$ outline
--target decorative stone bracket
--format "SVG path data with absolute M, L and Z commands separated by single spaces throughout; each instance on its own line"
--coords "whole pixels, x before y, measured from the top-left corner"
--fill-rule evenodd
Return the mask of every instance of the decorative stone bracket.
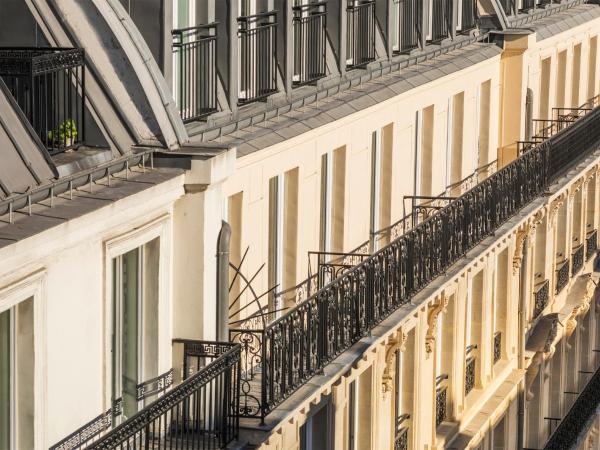
M 437 320 L 438 316 L 441 312 L 445 311 L 448 304 L 448 299 L 444 293 L 442 293 L 439 299 L 429 308 L 427 320 L 428 326 L 427 333 L 425 339 L 425 347 L 426 353 L 431 354 L 433 351 L 435 346 L 437 326 Z
M 382 380 L 382 391 L 384 395 L 393 391 L 393 387 L 395 374 L 395 366 L 394 362 L 397 351 L 405 351 L 405 345 L 407 336 L 401 328 L 392 338 L 390 338 L 386 346 L 385 355 L 385 365 Z

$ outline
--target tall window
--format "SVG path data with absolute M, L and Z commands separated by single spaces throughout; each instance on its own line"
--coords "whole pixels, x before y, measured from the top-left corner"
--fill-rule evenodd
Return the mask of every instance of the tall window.
M 371 200 L 370 223 L 370 231 L 371 235 L 380 229 L 380 219 L 381 183 L 381 174 L 382 144 L 381 130 L 377 130 L 372 133 L 371 168 Z
M 112 404 L 122 402 L 123 417 L 128 418 L 135 414 L 140 406 L 137 395 L 137 385 L 158 375 L 158 301 L 159 239 L 158 238 L 113 259 L 112 263 L 113 283 L 113 307 L 112 330 L 113 335 L 112 368 Z
M 196 9 L 195 10 L 196 2 L 193 0 L 173 0 L 173 30 L 184 29 L 195 25 Z M 190 77 L 195 77 L 195 69 L 191 67 L 187 67 L 188 63 L 185 59 L 184 55 L 179 51 L 174 51 L 173 54 L 172 86 L 176 104 L 181 107 L 183 100 L 180 96 L 184 90 L 180 84 L 187 77 L 181 77 L 180 72 L 184 73 L 191 71 Z
M 574 46 L 573 55 L 573 60 L 572 81 L 571 106 L 576 108 L 580 106 L 580 87 L 581 67 L 582 47 L 581 43 Z
M 590 99 L 596 95 L 596 65 L 597 61 L 598 41 L 598 36 L 593 36 L 595 37 L 590 38 L 589 45 L 589 55 L 588 74 L 588 78 L 587 99 Z
M 17 449 L 22 450 L 34 448 L 34 403 L 33 386 L 34 382 L 33 307 L 33 299 L 28 299 L 7 310 L 0 312 L 0 450 L 8 450 Z
M 343 251 L 344 233 L 345 180 L 345 170 L 346 148 L 341 147 L 325 154 L 321 158 L 321 207 L 320 230 L 320 249 L 324 252 L 332 252 Z

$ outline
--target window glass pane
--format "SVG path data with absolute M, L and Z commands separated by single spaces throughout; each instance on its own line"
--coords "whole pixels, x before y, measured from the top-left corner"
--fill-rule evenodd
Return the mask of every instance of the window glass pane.
M 34 423 L 34 357 L 33 298 L 19 303 L 13 310 L 15 316 L 15 341 L 12 346 L 16 350 L 13 360 L 15 364 L 14 371 L 16 389 L 14 394 L 14 400 L 17 407 L 15 411 L 16 426 L 15 431 L 19 449 L 34 449 L 34 435 L 33 431 Z
M 138 367 L 138 315 L 139 281 L 138 277 L 139 259 L 139 249 L 135 249 L 122 256 L 122 352 L 121 356 L 122 372 L 123 400 L 123 411 L 126 417 L 130 417 L 137 412 L 137 401 Z
M 10 310 L 0 313 L 0 450 L 10 450 L 10 437 L 11 397 L 11 341 L 10 318 Z
M 189 12 L 190 8 L 189 5 L 189 0 L 178 0 L 178 9 L 177 13 L 178 21 L 178 28 L 185 28 L 190 25 L 189 16 Z

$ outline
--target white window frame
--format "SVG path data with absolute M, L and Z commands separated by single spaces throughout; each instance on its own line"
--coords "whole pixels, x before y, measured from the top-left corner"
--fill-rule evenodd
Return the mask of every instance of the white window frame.
M 112 346 L 113 276 L 112 269 L 113 259 L 154 240 L 159 237 L 159 272 L 158 313 L 158 374 L 163 373 L 171 369 L 172 365 L 171 342 L 173 337 L 172 333 L 171 266 L 171 241 L 172 219 L 169 213 L 159 217 L 115 238 L 107 240 L 104 244 L 105 264 L 104 334 L 105 349 L 104 358 L 104 411 L 111 407 L 112 385 Z
M 46 283 L 47 275 L 45 270 L 41 269 L 32 273 L 0 281 L 0 286 L 5 286 L 0 289 L 0 312 L 11 310 L 24 301 L 31 299 L 33 303 L 34 356 L 34 443 L 35 448 L 42 448 L 46 446 L 45 433 L 47 418 L 46 406 L 47 402 L 47 381 L 46 364 L 47 358 L 46 341 L 46 326 L 47 322 L 46 307 Z M 12 433 L 11 442 L 16 449 L 19 444 L 15 440 L 16 423 L 11 423 Z M 15 420 L 14 415 L 14 403 L 12 403 L 13 415 L 11 422 Z M 11 317 L 11 322 L 15 320 Z

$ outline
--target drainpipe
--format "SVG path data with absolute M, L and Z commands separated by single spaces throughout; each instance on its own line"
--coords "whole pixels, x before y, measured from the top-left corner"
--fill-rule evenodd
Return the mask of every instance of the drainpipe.
M 525 135 L 526 133 L 525 140 L 527 141 L 532 141 L 533 131 L 533 92 L 531 88 L 527 88 L 526 97 L 526 118 Z
M 525 370 L 525 342 L 526 320 L 525 314 L 527 307 L 527 285 L 526 281 L 528 261 L 528 237 L 525 237 L 523 244 L 523 255 L 520 270 L 520 298 L 518 316 L 519 347 L 518 366 L 519 370 Z M 519 383 L 518 392 L 518 437 L 517 448 L 521 449 L 524 448 L 524 431 L 525 409 L 525 377 L 523 377 Z
M 230 249 L 231 227 L 226 221 L 222 221 L 222 226 L 218 238 L 216 259 L 217 257 L 217 340 L 221 342 L 229 342 L 229 337 L 228 319 L 229 311 L 229 259 Z

